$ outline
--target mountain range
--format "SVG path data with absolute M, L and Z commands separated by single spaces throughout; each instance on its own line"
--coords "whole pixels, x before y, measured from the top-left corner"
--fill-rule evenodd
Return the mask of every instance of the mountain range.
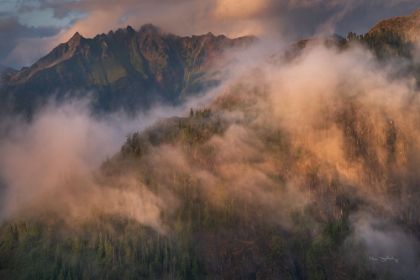
M 57 46 L 48 54 L 29 67 L 25 67 L 17 72 L 9 72 L 3 75 L 0 95 L 8 109 L 14 112 L 31 114 L 34 109 L 44 103 L 52 96 L 56 98 L 62 97 L 69 91 L 78 92 L 83 96 L 90 92 L 94 108 L 103 111 L 114 111 L 122 108 L 128 112 L 134 112 L 140 109 L 146 109 L 156 102 L 165 103 L 176 103 L 189 95 L 219 84 L 226 74 L 225 67 L 232 59 L 232 54 L 247 48 L 255 41 L 256 37 L 245 37 L 230 39 L 222 35 L 216 36 L 210 33 L 201 36 L 181 37 L 165 33 L 151 24 L 142 26 L 137 32 L 130 25 L 125 29 L 120 29 L 88 39 L 77 33 L 67 42 Z
M 98 35 L 91 39 L 85 38 L 77 32 L 68 42 L 59 45 L 32 65 L 17 71 L 7 66 L 0 66 L 0 96 L 4 101 L 1 106 L 2 112 L 22 113 L 29 116 L 52 97 L 58 100 L 69 95 L 80 97 L 90 95 L 94 111 L 109 112 L 123 109 L 127 112 L 135 113 L 139 110 L 147 109 L 158 102 L 172 104 L 181 102 L 188 96 L 218 85 L 227 76 L 227 66 L 231 63 L 235 53 L 244 50 L 257 40 L 252 36 L 230 39 L 222 35 L 216 36 L 210 33 L 201 36 L 183 37 L 165 33 L 157 27 L 150 24 L 143 26 L 137 31 L 130 27 Z M 408 16 L 398 17 L 381 21 L 365 35 L 366 41 L 385 32 L 390 32 L 409 42 L 417 41 L 420 33 L 420 11 Z M 292 49 L 302 49 L 309 40 L 302 40 L 290 47 L 286 52 Z M 329 39 L 337 42 L 342 41 L 343 37 L 336 35 Z M 395 45 L 384 42 L 387 46 L 396 49 Z M 383 52 L 384 47 L 381 45 L 377 53 Z

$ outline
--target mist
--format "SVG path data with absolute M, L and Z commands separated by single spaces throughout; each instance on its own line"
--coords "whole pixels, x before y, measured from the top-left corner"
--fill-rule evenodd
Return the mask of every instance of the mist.
M 418 262 L 418 233 L 414 229 L 419 225 L 420 217 L 414 209 L 419 200 L 417 167 L 419 163 L 419 102 L 417 86 L 413 77 L 395 78 L 395 73 L 407 62 L 403 59 L 379 62 L 373 54 L 357 43 L 344 51 L 323 40 L 313 40 L 292 62 L 266 61 L 246 74 L 214 101 L 213 106 L 229 112 L 224 116 L 234 124 L 226 132 L 223 139 L 213 138 L 221 159 L 215 164 L 220 167 L 220 176 L 224 178 L 235 177 L 225 186 L 237 196 L 248 196 L 257 209 L 266 208 L 264 219 L 288 229 L 290 223 L 287 218 L 291 210 L 301 210 L 310 205 L 322 220 L 338 219 L 346 214 L 348 205 L 364 205 L 353 212 L 360 216 L 370 216 L 369 222 L 351 221 L 354 234 L 348 238 L 366 244 L 367 252 L 385 257 L 393 255 L 403 260 L 393 272 L 399 276 L 412 277 L 419 272 L 414 263 Z M 277 192 L 266 186 L 274 183 L 273 174 L 287 185 L 280 192 L 289 196 L 283 202 Z M 376 220 L 382 220 L 382 226 L 372 231 L 372 226 Z M 272 150 L 271 145 L 274 140 L 278 148 Z M 339 200 L 340 196 L 346 197 L 346 203 Z M 234 165 L 230 168 L 232 157 Z M 368 255 L 364 260 L 369 263 Z
M 418 233 L 413 230 L 420 225 L 420 215 L 414 210 L 420 199 L 417 168 L 420 162 L 420 105 L 414 77 L 395 78 L 395 70 L 406 62 L 398 60 L 379 62 L 371 52 L 357 44 L 343 50 L 327 40 L 312 40 L 293 60 L 283 58 L 284 49 L 273 55 L 280 60 L 265 59 L 254 49 L 239 56 L 243 61 L 230 69 L 231 75 L 222 85 L 178 107 L 157 106 L 149 112 L 130 118 L 121 113 L 98 118 L 91 115 L 88 109 L 89 100 L 71 100 L 62 104 L 50 103 L 28 123 L 18 120 L 7 120 L 8 133 L 0 143 L 0 175 L 6 187 L 1 218 L 8 219 L 16 217 L 53 214 L 73 225 L 87 221 L 99 213 L 120 215 L 137 221 L 163 234 L 172 234 L 175 230 L 173 214 L 187 193 L 192 190 L 214 209 L 222 209 L 229 204 L 237 215 L 253 224 L 266 223 L 286 231 L 294 229 L 293 213 L 303 213 L 309 206 L 320 221 L 336 220 L 351 213 L 355 217 L 369 216 L 368 221 L 381 220 L 382 225 L 376 228 L 361 218 L 351 219 L 352 233 L 348 239 L 366 244 L 368 254 L 399 258 L 399 274 L 414 275 L 419 272 L 414 265 L 419 256 L 413 248 L 418 248 Z M 126 133 L 140 131 L 141 155 L 138 159 L 121 159 Z M 190 108 L 196 109 L 211 109 L 211 117 L 201 123 L 188 116 Z M 204 140 L 193 141 L 181 132 L 183 125 L 191 131 L 200 127 Z M 97 168 L 107 160 L 116 165 L 110 168 L 112 176 L 102 174 Z M 172 130 L 172 141 L 158 138 L 167 123 Z M 274 45 L 261 43 L 265 52 L 271 51 Z M 320 229 L 313 228 L 310 235 L 316 236 Z M 174 116 L 181 118 L 173 120 L 161 119 Z M 168 213 L 169 218 L 163 219 L 163 213 Z M 352 204 L 364 206 L 352 209 Z M 158 190 L 151 190 L 150 184 Z
M 133 208 L 129 201 L 139 206 L 144 205 L 144 209 L 139 209 L 140 213 L 147 218 L 148 213 L 156 216 L 159 212 L 156 208 L 158 204 L 153 202 L 154 197 L 143 194 L 145 200 L 141 201 L 128 197 L 128 193 L 99 189 L 94 181 L 92 172 L 98 168 L 100 164 L 117 151 L 126 134 L 132 129 L 142 129 L 146 126 L 151 124 L 154 118 L 153 113 L 148 116 L 141 116 L 137 119 L 131 119 L 120 114 L 110 116 L 106 119 L 98 120 L 89 111 L 89 100 L 72 100 L 60 105 L 51 102 L 37 114 L 30 123 L 17 119 L 9 119 L 2 124 L 7 130 L 7 134 L 2 138 L 0 146 L 1 162 L 1 178 L 6 186 L 1 216 L 8 219 L 12 218 L 18 213 L 34 206 L 39 212 L 56 212 L 61 216 L 73 222 L 84 215 L 90 217 L 95 209 L 102 207 L 106 204 L 109 211 L 118 211 L 117 206 Z M 133 185 L 129 178 L 120 178 L 128 185 Z M 136 212 L 129 215 L 136 215 L 140 217 Z
M 269 53 L 276 46 L 272 43 L 264 45 L 260 42 L 246 51 L 238 52 L 233 56 L 228 50 L 225 55 L 233 60 L 225 67 L 226 77 L 219 86 L 209 89 L 190 97 L 179 105 L 170 105 L 156 104 L 150 109 L 138 112 L 134 115 L 123 110 L 112 113 L 98 115 L 91 111 L 91 93 L 66 93 L 64 98 L 51 97 L 47 103 L 37 109 L 33 117 L 29 120 L 23 116 L 16 115 L 3 117 L 0 126 L 2 137 L 0 141 L 0 177 L 2 182 L 0 208 L 0 219 L 6 221 L 23 215 L 30 218 L 33 214 L 40 216 L 53 214 L 71 224 L 82 224 L 100 213 L 112 213 L 136 219 L 140 222 L 150 226 L 163 234 L 165 226 L 160 223 L 161 210 L 166 209 L 166 203 L 145 188 L 134 174 L 126 174 L 112 181 L 104 183 L 104 178 L 97 171 L 101 165 L 116 155 L 128 136 L 136 132 L 141 132 L 162 120 L 175 116 L 188 116 L 190 108 L 201 108 L 207 105 L 234 80 L 244 73 L 250 65 L 254 65 Z M 124 191 L 106 187 L 124 185 Z M 165 197 L 166 201 L 174 199 L 171 197 Z

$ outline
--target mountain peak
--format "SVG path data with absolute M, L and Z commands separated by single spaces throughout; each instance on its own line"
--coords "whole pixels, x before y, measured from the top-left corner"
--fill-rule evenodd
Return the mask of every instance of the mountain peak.
M 79 32 L 76 31 L 74 35 L 72 36 L 71 40 L 77 40 L 81 38 L 82 37 Z
M 129 24 L 126 28 L 127 32 L 131 33 L 135 33 L 135 31 Z
M 78 33 L 80 32 L 76 32 L 68 42 L 69 45 L 71 46 L 78 45 L 83 37 Z
M 102 96 L 97 106 L 102 106 L 108 110 L 116 110 L 120 106 L 134 111 L 140 108 L 146 108 L 158 100 L 163 100 L 169 102 L 177 102 L 189 94 L 193 94 L 219 84 L 223 78 L 225 66 L 232 58 L 222 59 L 222 55 L 225 50 L 239 51 L 252 44 L 253 40 L 244 38 L 230 39 L 224 36 L 216 38 L 213 34 L 202 35 L 198 38 L 183 37 L 172 35 L 151 24 L 145 24 L 137 31 L 130 26 L 96 36 L 91 39 L 84 38 L 79 32 L 75 33 L 70 40 L 57 46 L 48 54 L 32 65 L 13 75 L 7 82 L 5 91 L 11 94 L 17 88 L 24 98 L 26 92 L 33 92 L 33 98 L 37 98 L 39 92 L 52 92 L 56 90 L 91 89 L 96 91 Z M 128 97 L 123 97 L 121 103 L 113 105 L 111 96 L 117 97 L 120 92 L 126 92 Z M 154 96 L 143 94 L 143 92 L 159 92 Z M 128 98 L 134 98 L 135 102 L 130 102 Z M 27 102 L 26 99 L 15 103 Z
M 158 27 L 151 24 L 146 24 L 142 26 L 141 25 L 140 32 L 147 33 L 155 33 L 157 34 L 161 33 L 161 29 Z

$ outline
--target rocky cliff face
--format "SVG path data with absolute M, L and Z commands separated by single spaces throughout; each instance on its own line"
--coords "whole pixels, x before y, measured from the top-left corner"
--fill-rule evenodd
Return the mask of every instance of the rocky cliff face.
M 87 39 L 77 33 L 67 42 L 59 45 L 48 54 L 29 67 L 25 67 L 20 71 L 3 79 L 5 86 L 1 93 L 3 98 L 9 100 L 8 104 L 12 104 L 13 112 L 33 111 L 35 107 L 46 100 L 53 93 L 59 96 L 70 90 L 85 90 L 94 92 L 95 105 L 98 109 L 107 111 L 122 108 L 132 111 L 149 107 L 153 102 L 177 102 L 187 95 L 196 93 L 204 89 L 218 84 L 224 77 L 223 67 L 231 60 L 225 57 L 221 59 L 228 51 L 239 51 L 249 46 L 256 39 L 252 37 L 245 37 L 234 39 L 230 39 L 223 36 L 215 36 L 210 33 L 201 36 L 181 37 L 165 33 L 153 25 L 144 25 L 138 32 L 129 27 L 105 34 L 98 35 L 92 39 Z

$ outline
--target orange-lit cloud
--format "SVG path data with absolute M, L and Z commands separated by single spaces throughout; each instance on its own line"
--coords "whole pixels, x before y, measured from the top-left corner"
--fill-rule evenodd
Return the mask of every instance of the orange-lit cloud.
M 52 10 L 55 17 L 61 21 L 66 18 L 74 18 L 67 26 L 61 27 L 60 34 L 44 36 L 38 34 L 34 40 L 29 36 L 18 32 L 9 35 L 15 39 L 9 40 L 9 48 L 5 50 L 3 56 L 0 50 L 0 62 L 6 62 L 13 65 L 29 64 L 50 51 L 52 46 L 65 42 L 77 31 L 85 37 L 90 37 L 130 25 L 136 30 L 143 24 L 151 23 L 160 27 L 165 31 L 183 36 L 205 34 L 209 32 L 234 37 L 252 34 L 261 37 L 282 38 L 288 41 L 308 37 L 318 33 L 340 33 L 344 35 L 351 31 L 358 33 L 367 31 L 378 21 L 386 17 L 409 14 L 420 7 L 419 1 L 403 0 L 370 1 L 362 0 L 353 0 L 349 1 L 337 0 L 332 1 L 320 0 L 266 0 L 256 1 L 244 0 L 240 1 L 226 0 L 178 0 L 174 1 L 164 0 L 155 1 L 147 0 L 136 1 L 132 0 L 110 1 L 89 0 L 83 1 L 41 1 L 36 5 L 28 5 L 23 2 L 19 3 L 21 12 L 26 15 L 30 15 L 31 10 Z M 25 45 L 37 46 L 38 51 L 31 53 Z M 54 21 L 46 21 L 45 26 L 52 25 Z M 17 14 L 8 14 L 9 17 L 17 17 Z M 84 15 L 79 17 L 73 15 Z
M 215 16 L 222 18 L 230 18 L 245 19 L 256 16 L 264 12 L 268 9 L 270 5 L 270 1 L 268 0 L 255 1 L 249 0 L 238 1 L 232 0 L 217 0 L 215 12 Z

